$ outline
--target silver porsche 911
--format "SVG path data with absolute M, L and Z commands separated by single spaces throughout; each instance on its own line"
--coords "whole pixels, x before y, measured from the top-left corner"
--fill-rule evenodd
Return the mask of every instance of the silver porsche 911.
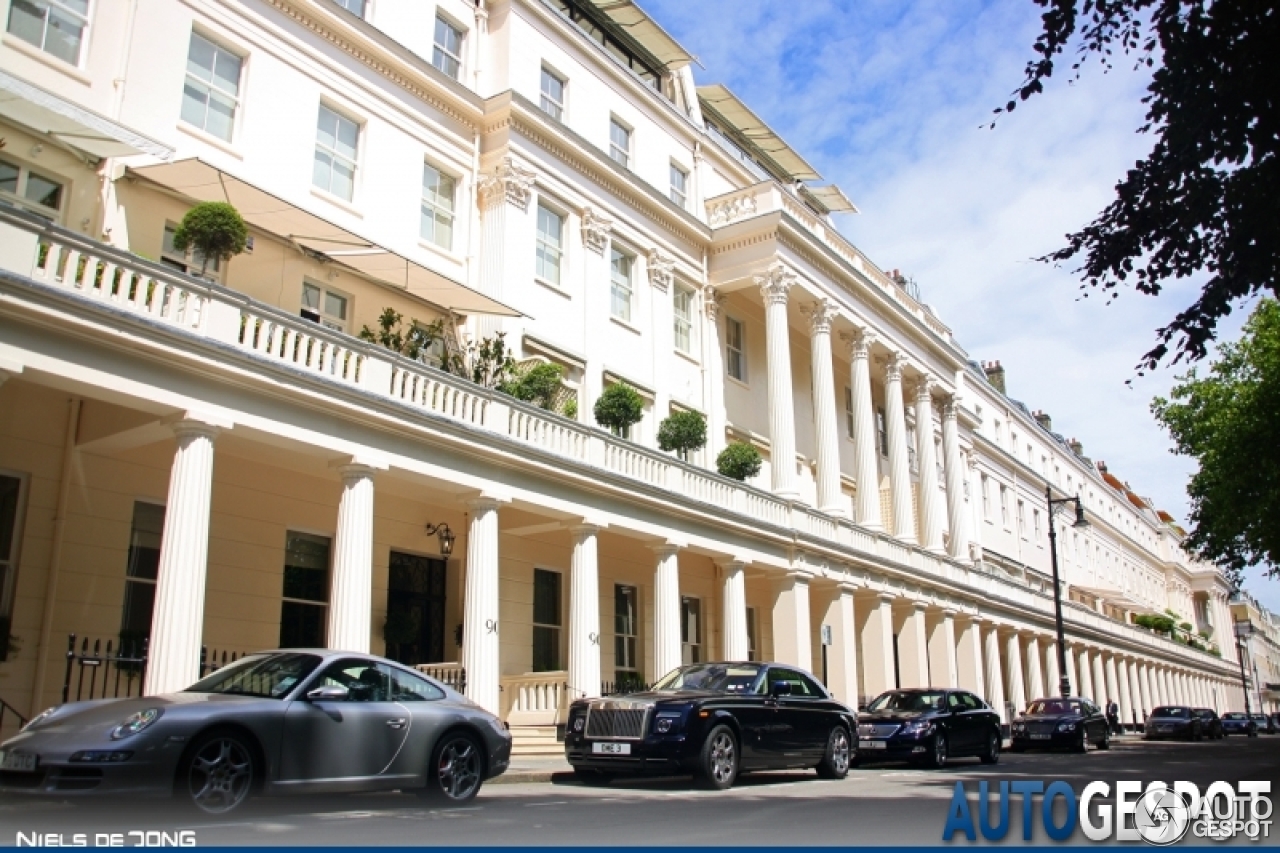
M 52 708 L 36 716 L 20 733 L 0 746 L 0 792 L 53 795 L 108 794 L 175 796 L 212 815 L 229 813 L 255 794 L 321 793 L 409 789 L 457 804 L 474 798 L 483 781 L 505 772 L 510 761 L 511 737 L 501 720 L 451 689 L 397 663 L 375 656 L 327 650 L 284 650 L 251 654 L 217 671 L 182 692 L 149 697 L 72 703 Z

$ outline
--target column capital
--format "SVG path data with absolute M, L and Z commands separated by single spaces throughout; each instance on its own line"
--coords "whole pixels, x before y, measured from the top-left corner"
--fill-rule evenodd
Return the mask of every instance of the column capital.
M 717 318 L 724 299 L 723 294 L 712 285 L 708 284 L 702 287 L 703 306 L 706 316 L 713 321 Z
M 598 253 L 603 253 L 608 243 L 613 224 L 613 220 L 603 215 L 591 207 L 586 207 L 581 214 L 581 234 L 585 246 Z
M 188 437 L 203 437 L 213 441 L 221 431 L 221 427 L 205 421 L 187 418 L 173 422 L 169 425 L 176 436 L 180 439 Z
M 885 372 L 887 382 L 900 382 L 902 378 L 902 372 L 907 363 L 905 355 L 901 351 L 891 350 L 884 360 Z
M 927 610 L 929 606 L 928 602 L 920 600 L 913 600 L 909 603 L 913 609 L 919 612 L 923 612 Z
M 465 501 L 465 505 L 470 509 L 474 511 L 487 511 L 496 510 L 503 501 L 496 497 L 485 495 L 481 495 L 470 498 Z
M 824 297 L 813 302 L 800 304 L 800 312 L 809 319 L 811 335 L 829 334 L 834 320 L 839 316 L 839 308 L 835 302 Z
M 878 338 L 868 327 L 856 325 L 852 330 L 840 332 L 840 337 L 848 346 L 849 355 L 851 360 L 866 359 L 869 355 L 871 348 Z
M 371 465 L 358 462 L 352 462 L 334 466 L 345 485 L 350 485 L 361 480 L 373 478 L 378 469 Z
M 917 403 L 932 403 L 932 395 L 934 390 L 939 387 L 937 380 L 929 374 L 925 373 L 916 378 L 912 385 L 912 391 Z
M 675 555 L 681 550 L 681 546 L 674 543 L 664 542 L 650 545 L 649 548 L 656 554 L 659 559 L 665 559 Z
M 527 210 L 535 177 L 534 171 L 521 167 L 511 156 L 505 156 L 497 167 L 480 182 L 479 193 L 482 206 L 490 207 L 503 201 L 509 203 L 523 211 Z
M 957 417 L 959 404 L 955 394 L 948 393 L 944 396 L 939 407 L 940 415 L 943 421 L 955 421 Z
M 663 292 L 667 292 L 671 287 L 674 281 L 674 259 L 667 255 L 658 248 L 652 248 L 647 254 L 647 269 L 650 285 Z
M 881 605 L 890 604 L 896 599 L 896 596 L 891 593 L 883 591 L 876 592 L 877 599 Z
M 781 263 L 775 263 L 762 272 L 754 275 L 753 280 L 761 289 L 762 295 L 766 305 L 773 304 L 786 304 L 790 289 L 795 283 L 796 275 Z
M 567 529 L 574 538 L 575 542 L 579 542 L 589 536 L 598 534 L 601 529 L 601 525 L 585 521 L 567 526 Z

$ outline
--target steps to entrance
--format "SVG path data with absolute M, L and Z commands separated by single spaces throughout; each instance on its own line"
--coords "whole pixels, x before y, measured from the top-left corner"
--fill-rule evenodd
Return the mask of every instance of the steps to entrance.
M 510 730 L 512 735 L 513 743 L 512 753 L 514 757 L 551 757 L 564 755 L 564 745 L 558 736 L 556 726 L 512 726 Z

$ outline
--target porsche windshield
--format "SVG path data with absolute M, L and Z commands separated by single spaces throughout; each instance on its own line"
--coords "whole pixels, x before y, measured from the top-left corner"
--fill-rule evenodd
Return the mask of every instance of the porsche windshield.
M 297 684 L 311 674 L 322 658 L 314 654 L 298 653 L 278 653 L 274 654 L 247 656 L 220 669 L 188 688 L 185 692 L 228 694 L 280 699 L 285 697 Z
M 701 664 L 683 667 L 673 671 L 653 686 L 653 690 L 705 690 L 736 693 L 749 693 L 758 678 L 762 667 L 749 664 Z

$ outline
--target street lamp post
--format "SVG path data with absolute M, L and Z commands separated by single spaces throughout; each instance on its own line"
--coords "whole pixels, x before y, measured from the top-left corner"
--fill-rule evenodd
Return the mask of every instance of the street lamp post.
M 1062 616 L 1061 591 L 1056 544 L 1057 535 L 1054 520 L 1056 506 L 1073 502 L 1075 506 L 1076 520 L 1072 526 L 1076 528 L 1088 527 L 1088 522 L 1085 518 L 1083 504 L 1078 496 L 1058 499 L 1053 499 L 1051 486 L 1046 484 L 1046 496 L 1054 597 L 1057 661 L 1059 676 L 1059 687 L 1061 696 L 1068 697 L 1072 691 L 1066 665 L 1066 650 Z
M 1242 690 L 1244 697 L 1246 717 L 1251 717 L 1251 709 L 1249 697 L 1249 686 L 1246 668 L 1245 647 L 1241 640 L 1246 640 L 1252 635 L 1253 626 L 1247 618 L 1243 620 L 1233 620 L 1233 624 L 1242 683 Z

